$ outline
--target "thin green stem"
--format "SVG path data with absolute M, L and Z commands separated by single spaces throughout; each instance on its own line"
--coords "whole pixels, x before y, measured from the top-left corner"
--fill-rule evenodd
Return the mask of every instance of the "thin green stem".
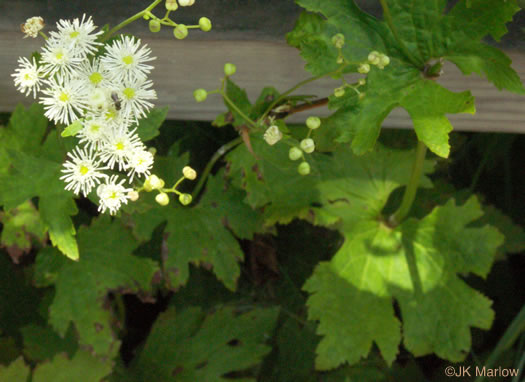
M 398 225 L 409 213 L 415 198 L 424 167 L 424 162 L 427 150 L 426 145 L 419 140 L 416 151 L 416 156 L 413 167 L 409 182 L 406 188 L 400 207 L 389 219 L 389 223 L 394 226 Z
M 498 342 L 496 346 L 488 358 L 483 365 L 488 369 L 493 368 L 493 367 L 502 355 L 504 351 L 511 347 L 515 342 L 520 334 L 525 331 L 525 305 L 523 305 L 520 311 L 508 327 L 503 335 Z M 477 377 L 474 382 L 480 382 L 485 380 L 485 376 L 482 375 Z
M 259 121 L 264 120 L 274 107 L 277 105 L 289 95 L 301 87 L 324 77 L 334 75 L 342 72 L 344 68 L 349 64 L 347 63 L 336 70 L 332 72 L 321 75 L 315 76 L 304 80 L 300 82 L 296 85 L 283 93 L 275 100 L 270 104 L 264 113 L 259 119 Z
M 130 17 L 114 27 L 102 38 L 102 42 L 106 41 L 107 40 L 118 31 L 134 21 L 144 16 L 144 14 L 148 13 L 149 12 L 157 6 L 163 0 L 156 0 L 145 9 Z
M 46 41 L 48 40 L 48 36 L 44 33 L 45 32 L 39 31 L 39 35 L 43 37 L 45 41 L 46 39 Z
M 383 10 L 383 14 L 384 18 L 392 32 L 397 43 L 402 52 L 409 61 L 415 66 L 421 70 L 423 69 L 423 65 L 415 58 L 407 47 L 401 39 L 394 25 L 392 17 L 386 0 L 380 0 L 381 5 Z
M 224 91 L 221 91 L 221 94 L 226 102 L 230 105 L 232 109 L 233 109 L 245 120 L 249 123 L 252 127 L 257 128 L 257 124 L 243 112 L 238 108 L 235 104 L 227 95 Z
M 225 144 L 219 148 L 211 158 L 204 169 L 195 188 L 192 193 L 192 197 L 195 199 L 199 194 L 216 162 L 225 154 L 239 144 L 242 143 L 242 137 L 239 137 Z

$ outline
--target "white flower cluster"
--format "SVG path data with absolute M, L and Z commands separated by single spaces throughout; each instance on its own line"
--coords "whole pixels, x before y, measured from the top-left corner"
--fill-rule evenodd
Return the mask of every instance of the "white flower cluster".
M 132 189 L 124 186 L 125 180 L 120 180 L 118 176 L 105 174 L 104 170 L 126 171 L 129 184 L 136 177 L 149 176 L 154 159 L 137 134 L 135 125 L 154 105 L 150 102 L 158 97 L 148 76 L 153 67 L 147 63 L 153 60 L 150 49 L 137 38 L 122 36 L 107 45 L 97 41 L 102 31 L 95 32 L 96 27 L 91 18 L 84 15 L 81 20 L 59 20 L 56 31 L 51 32 L 42 50 L 40 61 L 19 58 L 19 67 L 12 76 L 18 90 L 26 95 L 41 93 L 39 100 L 44 106 L 46 117 L 58 124 L 77 124 L 82 128 L 78 131 L 79 145 L 68 156 L 68 160 L 64 165 L 62 178 L 67 184 L 66 189 L 87 196 L 96 185 L 100 202 L 99 211 L 114 213 L 128 200 Z

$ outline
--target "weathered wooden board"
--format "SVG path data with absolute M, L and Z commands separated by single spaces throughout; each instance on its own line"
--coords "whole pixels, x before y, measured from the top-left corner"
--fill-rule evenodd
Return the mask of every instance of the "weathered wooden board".
M 157 104 L 170 106 L 169 118 L 185 120 L 211 120 L 225 108 L 219 95 L 210 96 L 205 103 L 195 103 L 192 94 L 194 89 L 201 87 L 211 90 L 219 86 L 223 64 L 228 61 L 237 64 L 238 71 L 234 78 L 239 85 L 247 89 L 249 95 L 253 100 L 264 86 L 273 86 L 282 92 L 309 76 L 304 70 L 304 63 L 296 50 L 287 46 L 281 38 L 273 34 L 256 33 L 256 27 L 245 31 L 228 32 L 220 24 L 224 17 L 219 18 L 219 32 L 208 34 L 196 32 L 188 40 L 177 41 L 165 34 L 155 35 L 137 30 L 151 47 L 157 59 L 152 77 L 155 83 L 159 98 Z M 499 91 L 485 80 L 476 76 L 465 77 L 452 65 L 447 65 L 440 82 L 449 88 L 457 91 L 471 89 L 476 98 L 477 115 L 450 116 L 456 130 L 474 131 L 525 132 L 525 97 Z M 11 111 L 18 102 L 30 103 L 31 99 L 25 98 L 14 89 L 10 75 L 14 70 L 18 56 L 28 56 L 33 50 L 38 50 L 41 40 L 22 39 L 17 27 L 21 20 L 36 13 L 23 12 L 19 3 L 29 2 L 5 1 L 0 8 L 0 111 Z M 331 93 L 338 83 L 327 78 L 308 85 L 300 90 L 300 94 L 312 94 L 323 97 Z M 385 126 L 407 128 L 411 126 L 409 116 L 402 110 L 397 108 L 385 122 Z M 63 15 L 64 9 L 57 8 L 57 1 L 34 1 L 31 10 Z M 514 59 L 514 67 L 525 81 L 525 54 L 513 50 L 506 52 Z M 285 1 L 286 24 L 292 24 L 297 11 L 292 2 Z M 261 1 L 243 2 L 245 11 L 250 4 L 260 13 Z M 306 115 L 296 114 L 290 120 L 298 121 L 306 119 Z M 319 109 L 314 112 L 320 115 L 328 115 L 328 109 Z M 148 1 L 137 1 L 137 10 Z M 14 7 L 9 9 L 13 16 L 8 15 L 6 3 Z M 81 2 L 88 9 L 88 2 Z M 268 0 L 274 7 L 276 2 Z M 77 11 L 70 16 L 77 16 Z M 101 2 L 97 0 L 90 4 Z

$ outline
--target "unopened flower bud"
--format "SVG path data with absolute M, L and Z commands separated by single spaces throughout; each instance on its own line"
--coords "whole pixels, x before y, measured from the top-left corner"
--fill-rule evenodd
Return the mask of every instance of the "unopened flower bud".
M 155 200 L 159 205 L 164 206 L 168 205 L 169 203 L 169 196 L 165 193 L 160 193 L 156 195 Z
M 378 65 L 379 68 L 382 69 L 388 65 L 389 65 L 390 61 L 390 58 L 386 55 L 382 54 L 380 57 L 380 61 Z
M 21 24 L 21 31 L 25 34 L 24 38 L 30 37 L 35 38 L 39 35 L 38 34 L 44 27 L 45 26 L 43 18 L 39 16 L 35 16 L 35 17 L 28 18 L 24 24 Z
M 164 180 L 160 179 L 157 175 L 151 174 L 146 180 L 144 184 L 144 189 L 148 192 L 152 191 L 154 189 L 159 189 L 163 188 L 165 184 Z
M 342 86 L 335 89 L 334 90 L 334 96 L 339 98 L 340 97 L 344 96 L 345 92 L 345 88 Z
M 265 132 L 263 137 L 266 142 L 271 146 L 275 144 L 282 139 L 283 135 L 282 133 L 276 125 L 271 125 Z
M 205 17 L 201 17 L 199 20 L 199 26 L 202 31 L 207 32 L 211 30 L 212 28 L 212 24 L 209 18 Z
M 370 70 L 370 65 L 367 63 L 363 63 L 359 65 L 358 69 L 357 69 L 359 73 L 363 74 L 367 74 Z
M 139 193 L 136 191 L 129 191 L 127 197 L 128 195 L 128 199 L 132 201 L 137 201 L 139 198 Z
M 307 127 L 312 130 L 318 129 L 320 127 L 321 123 L 321 121 L 319 117 L 313 116 L 311 116 L 307 118 L 306 123 Z
M 368 56 L 368 60 L 370 64 L 374 65 L 378 65 L 380 62 L 380 53 L 376 51 L 372 51 Z
M 183 7 L 190 6 L 192 6 L 195 2 L 195 0 L 177 0 L 179 1 L 179 5 Z
M 156 19 L 151 19 L 149 22 L 149 30 L 153 33 L 159 32 L 161 28 L 161 26 L 160 21 Z
M 196 171 L 192 168 L 189 166 L 185 166 L 182 170 L 182 172 L 185 178 L 191 180 L 192 180 L 196 179 L 197 175 Z
M 296 147 L 292 147 L 289 151 L 289 156 L 290 160 L 294 161 L 300 159 L 302 156 L 302 152 L 300 148 Z
M 205 89 L 199 88 L 201 89 L 196 89 L 193 94 L 196 101 L 198 102 L 202 102 L 206 100 L 207 98 L 207 92 Z
M 147 151 L 151 153 L 152 155 L 156 155 L 157 149 L 154 147 L 149 147 Z
M 234 75 L 236 71 L 236 67 L 234 64 L 230 63 L 226 63 L 224 66 L 224 72 L 226 76 L 230 76 Z
M 303 151 L 309 154 L 310 153 L 312 153 L 315 149 L 315 144 L 312 138 L 307 138 L 305 139 L 304 139 L 300 142 L 300 146 Z
M 364 86 L 366 83 L 366 79 L 362 78 L 358 80 L 358 85 L 360 86 Z
M 176 26 L 173 31 L 174 37 L 180 40 L 181 40 L 187 37 L 188 35 L 188 30 L 185 24 L 180 24 Z
M 185 206 L 190 204 L 192 201 L 192 197 L 190 194 L 186 194 L 184 193 L 179 195 L 179 202 L 183 205 Z
M 361 100 L 364 99 L 366 95 L 366 93 L 360 93 L 358 97 L 360 101 Z
M 335 47 L 339 49 L 340 49 L 344 46 L 345 42 L 345 38 L 343 34 L 339 33 L 335 35 L 334 35 L 331 40 Z
M 308 162 L 304 161 L 305 162 L 300 163 L 298 167 L 298 171 L 300 175 L 308 175 L 310 172 L 310 166 Z
M 336 63 L 339 64 L 343 64 L 344 62 L 344 57 L 341 55 L 339 55 L 336 60 Z
M 166 0 L 165 4 L 166 10 L 170 11 L 174 11 L 178 9 L 178 4 L 176 0 Z

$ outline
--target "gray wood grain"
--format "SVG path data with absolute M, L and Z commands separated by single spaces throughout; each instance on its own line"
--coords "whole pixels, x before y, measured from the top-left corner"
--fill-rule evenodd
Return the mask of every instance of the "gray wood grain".
M 233 80 L 246 89 L 252 101 L 264 86 L 273 86 L 282 92 L 309 76 L 304 70 L 304 62 L 295 49 L 287 46 L 283 41 L 284 29 L 290 30 L 299 10 L 291 1 L 283 0 L 281 4 L 282 12 L 276 19 L 286 20 L 283 27 L 276 28 L 278 34 L 273 34 L 258 25 L 239 24 L 235 30 L 229 31 L 231 21 L 225 20 L 224 13 L 233 12 L 233 3 L 237 4 L 239 15 L 253 11 L 248 18 L 252 22 L 257 15 L 275 15 L 279 7 L 278 0 L 267 0 L 266 8 L 260 0 L 235 1 L 229 6 L 227 0 L 215 1 L 215 8 L 209 8 L 210 14 L 217 13 L 218 31 L 208 34 L 195 30 L 187 40 L 178 41 L 164 34 L 154 34 L 137 31 L 150 46 L 157 58 L 152 76 L 158 93 L 158 106 L 170 106 L 169 118 L 184 120 L 212 120 L 225 109 L 219 95 L 211 95 L 205 103 L 195 103 L 192 94 L 194 89 L 202 87 L 211 90 L 219 86 L 224 62 L 234 62 L 239 69 Z M 41 40 L 23 39 L 17 27 L 26 17 L 45 12 L 52 18 L 64 17 L 97 8 L 97 4 L 103 4 L 102 0 L 93 0 L 89 2 L 45 0 L 31 1 L 19 1 L 6 0 L 0 4 L 0 111 L 11 111 L 18 102 L 29 104 L 32 100 L 16 92 L 10 75 L 15 70 L 18 56 L 28 56 L 40 47 Z M 470 89 L 476 97 L 477 114 L 450 116 L 456 130 L 473 131 L 525 132 L 525 98 L 506 92 L 500 92 L 485 80 L 476 76 L 463 77 L 453 65 L 446 65 L 445 74 L 439 81 L 448 88 L 457 91 Z M 324 79 L 303 87 L 299 94 L 311 94 L 323 97 L 331 93 L 339 84 L 331 79 Z M 395 109 L 385 122 L 384 126 L 407 128 L 411 126 L 409 117 L 402 109 Z M 126 2 L 121 0 L 113 2 L 115 10 L 106 15 L 111 21 L 123 12 L 116 9 L 128 2 L 127 8 L 139 9 L 149 1 Z M 514 59 L 514 67 L 525 81 L 525 54 L 512 50 L 507 52 Z M 302 121 L 307 117 L 307 113 L 292 115 L 291 121 Z M 328 115 L 328 110 L 320 108 L 314 113 L 323 116 Z M 195 16 L 202 14 L 202 9 L 194 8 Z M 259 22 L 275 23 L 268 19 Z

